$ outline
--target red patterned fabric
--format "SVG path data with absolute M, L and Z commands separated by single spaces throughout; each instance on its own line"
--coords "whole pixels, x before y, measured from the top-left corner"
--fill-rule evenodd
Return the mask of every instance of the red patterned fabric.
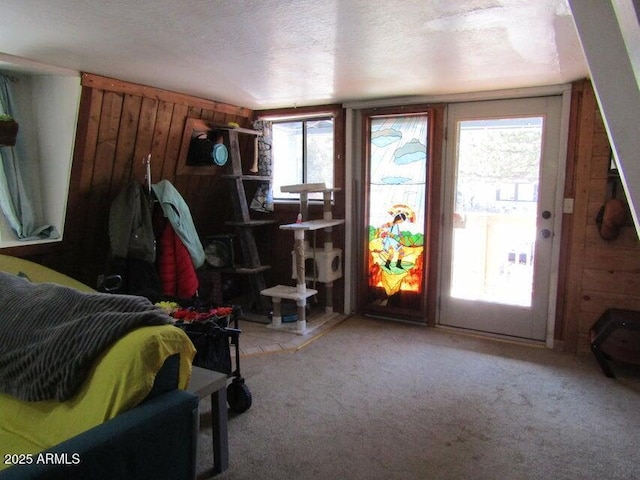
M 169 222 L 167 222 L 160 239 L 158 262 L 158 271 L 161 282 L 164 295 L 182 298 L 192 298 L 197 292 L 199 285 L 197 275 L 188 251 L 177 235 Z

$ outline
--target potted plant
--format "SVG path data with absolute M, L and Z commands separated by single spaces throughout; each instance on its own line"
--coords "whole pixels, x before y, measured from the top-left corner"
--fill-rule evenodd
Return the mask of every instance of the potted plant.
M 0 146 L 15 146 L 16 139 L 19 127 L 18 123 L 14 120 L 12 116 L 7 114 L 0 114 Z

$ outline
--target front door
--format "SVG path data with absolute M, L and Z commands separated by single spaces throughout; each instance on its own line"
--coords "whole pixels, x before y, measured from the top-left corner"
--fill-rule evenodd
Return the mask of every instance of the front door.
M 560 96 L 555 97 L 456 104 L 449 107 L 447 125 L 448 137 L 446 149 L 444 219 L 441 264 L 439 324 L 535 340 L 544 340 L 546 335 L 555 206 L 562 101 Z

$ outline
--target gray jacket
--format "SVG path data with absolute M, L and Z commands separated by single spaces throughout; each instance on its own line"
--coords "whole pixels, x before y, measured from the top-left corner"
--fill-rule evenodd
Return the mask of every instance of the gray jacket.
M 156 254 L 154 234 L 148 197 L 143 193 L 142 186 L 136 182 L 132 182 L 121 191 L 112 202 L 109 220 L 109 235 L 112 257 L 139 259 L 154 264 Z

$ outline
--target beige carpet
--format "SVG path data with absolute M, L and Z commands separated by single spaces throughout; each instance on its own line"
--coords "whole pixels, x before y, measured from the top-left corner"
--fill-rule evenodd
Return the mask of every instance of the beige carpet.
M 264 324 L 243 320 L 239 320 L 239 327 L 242 332 L 239 339 L 239 349 L 242 356 L 270 353 L 300 349 L 321 336 L 345 319 L 345 315 L 334 313 L 326 314 L 316 314 L 308 319 L 305 334 L 296 333 L 296 323 L 284 323 L 281 328 L 273 328 L 268 324 Z
M 253 396 L 252 409 L 229 420 L 230 469 L 216 479 L 492 479 L 640 479 L 638 455 L 640 432 L 640 372 L 616 367 L 617 380 L 605 378 L 592 357 L 562 354 L 544 349 L 460 335 L 446 331 L 372 319 L 352 318 L 345 320 L 302 349 L 242 358 L 242 369 Z M 205 401 L 202 406 L 199 469 L 202 478 L 211 464 L 211 431 L 207 428 L 210 405 Z

